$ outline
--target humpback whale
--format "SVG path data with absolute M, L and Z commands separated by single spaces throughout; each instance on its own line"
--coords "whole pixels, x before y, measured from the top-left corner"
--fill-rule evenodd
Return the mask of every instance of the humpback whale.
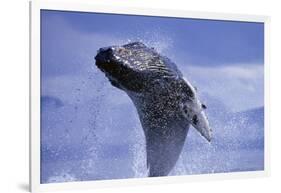
M 146 144 L 146 152 L 148 173 L 148 177 L 167 176 L 176 164 L 182 150 L 190 125 L 191 125 L 210 143 L 212 131 L 205 113 L 206 105 L 202 104 L 198 97 L 197 90 L 182 74 L 175 64 L 168 58 L 160 54 L 153 48 L 147 46 L 141 42 L 133 42 L 120 46 L 113 46 L 100 48 L 95 57 L 96 65 L 106 76 L 113 86 L 126 92 L 133 102 L 137 110 L 145 136 Z

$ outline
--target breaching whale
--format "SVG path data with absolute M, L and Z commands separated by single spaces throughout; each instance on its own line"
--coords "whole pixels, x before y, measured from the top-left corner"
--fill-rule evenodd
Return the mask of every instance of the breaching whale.
M 206 106 L 200 102 L 197 93 L 197 89 L 191 85 L 189 81 L 185 79 L 175 64 L 168 58 L 159 54 L 154 48 L 150 48 L 140 42 L 135 42 L 120 46 L 113 46 L 100 48 L 95 58 L 97 67 L 102 71 L 109 80 L 113 86 L 118 88 L 126 92 L 133 102 L 136 108 L 144 131 L 146 142 L 147 166 L 150 177 L 159 176 L 166 176 L 172 170 L 178 159 L 183 147 L 189 128 L 190 124 L 206 139 L 210 141 L 212 132 L 210 128 L 208 120 L 204 112 Z

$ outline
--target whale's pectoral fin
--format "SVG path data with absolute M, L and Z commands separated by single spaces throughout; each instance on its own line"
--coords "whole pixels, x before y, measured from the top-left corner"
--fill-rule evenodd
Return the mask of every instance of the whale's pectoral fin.
M 146 130 L 146 138 L 147 160 L 147 166 L 149 170 L 149 177 L 163 176 L 167 176 L 172 169 L 176 163 L 178 159 L 185 141 L 189 125 L 184 127 L 178 126 L 162 129 L 164 128 L 160 128 L 150 129 Z

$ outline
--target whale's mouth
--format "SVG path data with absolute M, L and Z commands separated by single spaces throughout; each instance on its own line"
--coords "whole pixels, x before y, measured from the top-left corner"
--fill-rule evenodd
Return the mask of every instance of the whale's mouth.
M 104 48 L 100 48 L 95 58 L 96 62 L 96 66 L 103 72 L 104 72 L 105 76 L 109 79 L 113 86 L 119 87 L 118 80 L 119 79 L 126 74 L 125 69 L 124 71 L 124 66 L 121 61 L 117 61 L 114 55 L 114 47 L 106 47 Z
M 118 64 L 115 60 L 114 62 L 113 49 L 110 47 L 106 47 L 108 48 L 100 48 L 98 51 L 98 53 L 95 58 L 96 62 L 96 66 L 103 72 L 107 74 L 113 74 L 117 73 L 120 69 L 120 64 Z

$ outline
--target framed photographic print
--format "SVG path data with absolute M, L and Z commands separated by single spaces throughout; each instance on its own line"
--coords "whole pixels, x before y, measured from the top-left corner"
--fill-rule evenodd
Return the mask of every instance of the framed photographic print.
M 219 179 L 264 176 L 269 173 L 269 108 L 268 66 L 269 62 L 269 17 L 262 16 L 192 12 L 177 10 L 161 10 L 74 3 L 60 3 L 35 1 L 30 4 L 30 184 L 31 192 L 80 188 L 87 188 L 188 181 L 192 180 Z

